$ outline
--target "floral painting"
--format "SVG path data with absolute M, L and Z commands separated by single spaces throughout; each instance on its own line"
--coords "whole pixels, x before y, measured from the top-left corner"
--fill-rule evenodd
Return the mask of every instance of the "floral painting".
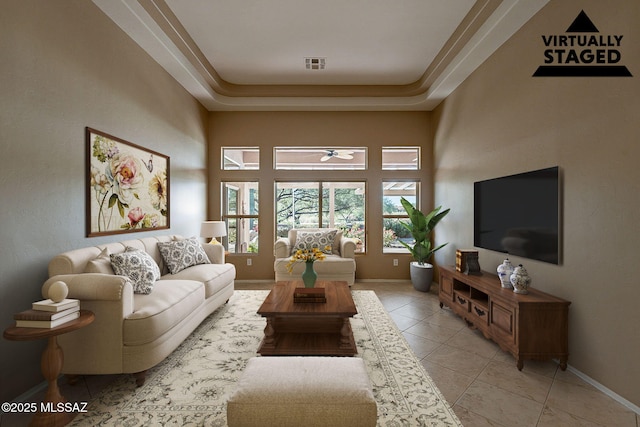
M 87 237 L 94 236 L 169 228 L 169 157 L 87 127 L 86 132 L 87 148 Z

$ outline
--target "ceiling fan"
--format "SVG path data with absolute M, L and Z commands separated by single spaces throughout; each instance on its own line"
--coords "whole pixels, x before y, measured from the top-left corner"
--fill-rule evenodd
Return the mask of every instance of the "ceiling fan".
M 320 160 L 323 162 L 330 160 L 330 159 L 335 157 L 336 158 L 344 159 L 348 160 L 353 159 L 353 151 L 347 150 L 340 150 L 328 149 L 325 154 Z

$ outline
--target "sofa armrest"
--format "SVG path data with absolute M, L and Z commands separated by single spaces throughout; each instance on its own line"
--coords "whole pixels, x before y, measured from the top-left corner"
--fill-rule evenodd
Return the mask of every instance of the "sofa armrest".
M 214 244 L 206 243 L 201 245 L 210 261 L 214 264 L 225 264 L 225 247 L 221 244 Z
M 288 258 L 291 254 L 290 244 L 290 240 L 286 237 L 282 237 L 277 239 L 274 244 L 274 254 L 276 259 L 283 258 Z
M 133 288 L 131 282 L 127 277 L 123 276 L 95 273 L 84 273 L 80 274 L 57 275 L 50 278 L 45 282 L 42 288 L 42 294 L 44 299 L 48 298 L 48 292 L 50 285 L 57 281 L 62 281 L 66 283 L 69 290 L 67 298 L 77 299 L 81 301 L 119 301 L 122 306 L 122 310 L 123 318 L 127 316 L 133 312 Z
M 42 288 L 43 297 L 47 297 L 48 290 L 52 283 L 59 280 L 65 282 L 69 288 L 68 298 L 79 299 L 81 308 L 92 311 L 95 316 L 95 321 L 86 327 L 68 334 L 64 334 L 58 337 L 58 342 L 64 353 L 63 374 L 101 374 L 124 373 L 123 339 L 125 319 L 130 316 L 133 311 L 133 288 L 129 279 L 123 276 L 94 273 L 73 274 L 57 275 L 47 280 Z
M 342 237 L 340 243 L 340 253 L 343 258 L 355 258 L 356 242 L 358 241 L 354 238 Z

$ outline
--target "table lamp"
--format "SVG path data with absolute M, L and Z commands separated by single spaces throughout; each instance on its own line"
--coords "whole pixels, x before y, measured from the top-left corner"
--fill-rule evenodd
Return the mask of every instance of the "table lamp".
M 216 239 L 216 237 L 222 237 L 227 235 L 226 230 L 226 223 L 223 221 L 202 221 L 200 236 L 206 238 L 211 236 L 210 244 L 221 244 Z

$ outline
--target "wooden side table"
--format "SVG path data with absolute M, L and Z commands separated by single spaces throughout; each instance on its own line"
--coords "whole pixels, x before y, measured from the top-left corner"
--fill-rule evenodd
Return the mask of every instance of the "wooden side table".
M 42 356 L 41 363 L 41 368 L 43 375 L 48 382 L 48 386 L 43 404 L 48 407 L 56 408 L 58 403 L 66 403 L 66 399 L 61 394 L 58 387 L 57 380 L 63 365 L 63 352 L 57 341 L 57 336 L 63 334 L 74 331 L 88 325 L 94 321 L 95 317 L 93 312 L 81 309 L 79 318 L 73 320 L 54 328 L 29 328 L 12 326 L 6 329 L 3 334 L 4 338 L 13 341 L 26 341 L 47 338 L 49 343 Z M 67 424 L 77 415 L 71 412 L 42 412 L 38 409 L 29 426 L 63 426 Z

